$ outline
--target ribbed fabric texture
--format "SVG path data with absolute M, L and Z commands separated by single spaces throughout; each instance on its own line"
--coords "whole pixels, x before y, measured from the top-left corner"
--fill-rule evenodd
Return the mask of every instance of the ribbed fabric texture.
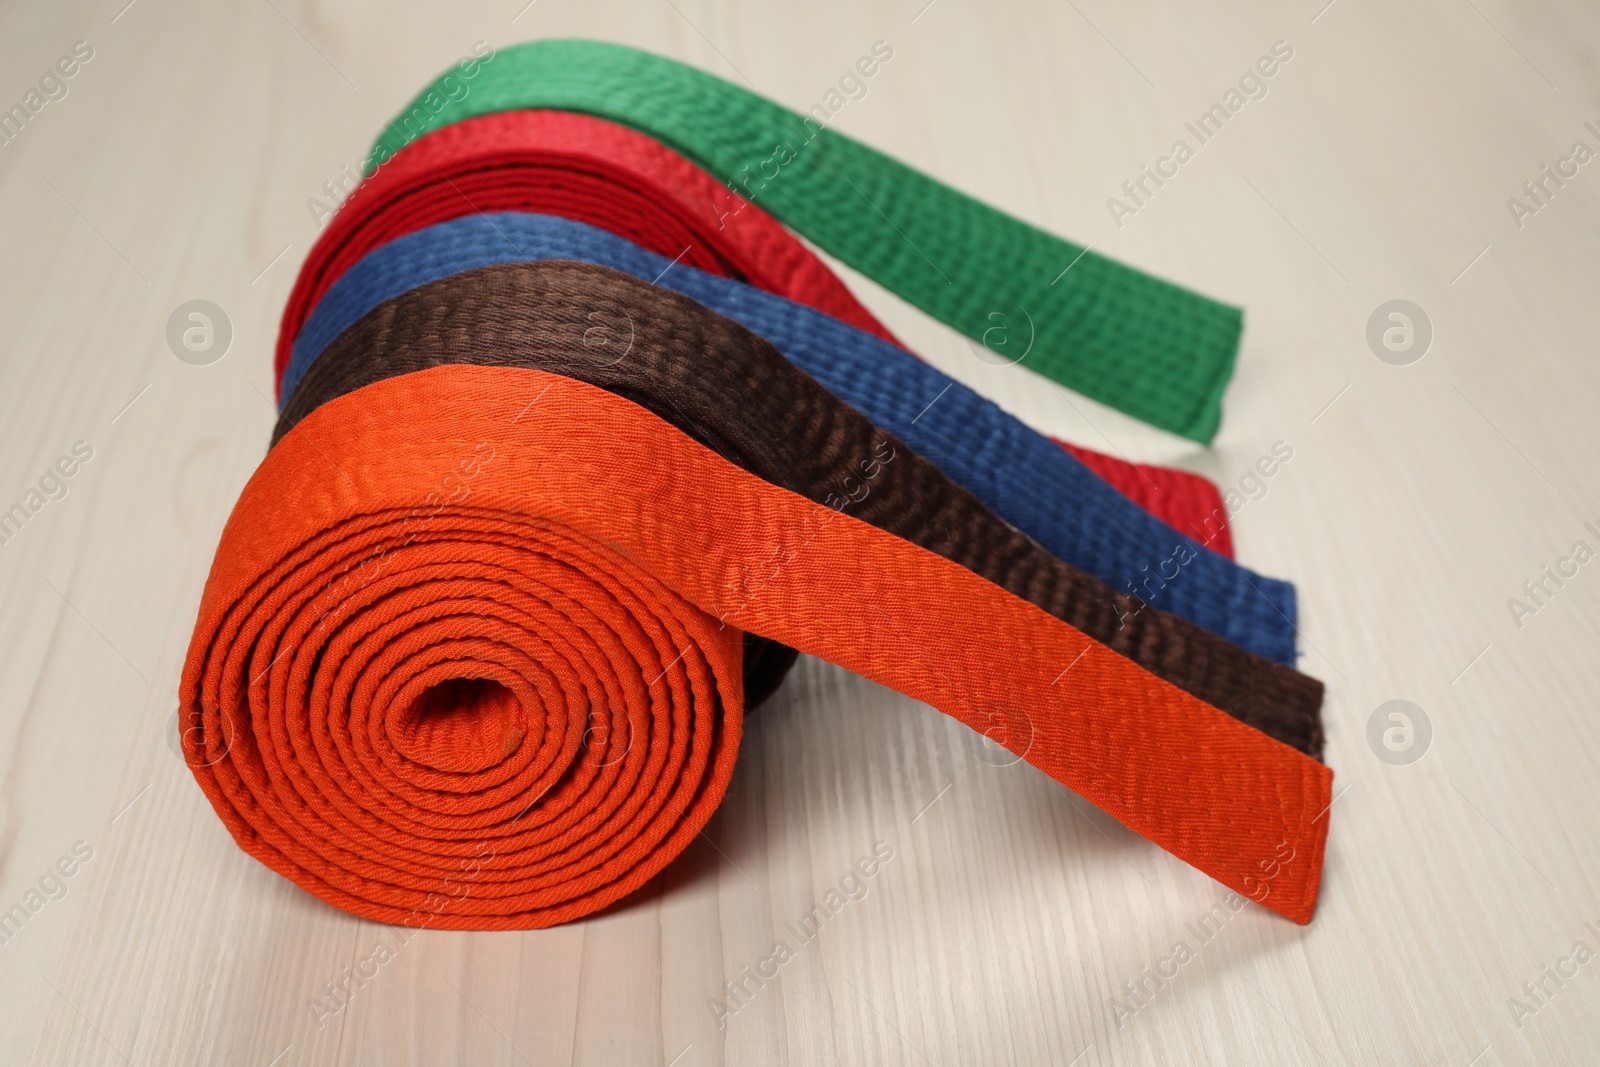
M 1218 554 L 1230 559 L 1234 558 L 1234 547 L 1224 499 L 1217 487 L 1206 478 L 1182 470 L 1132 462 L 1058 439 L 1052 438 L 1093 472 L 1142 509 Z M 1285 583 L 1291 597 L 1293 586 Z
M 382 242 L 460 216 L 519 211 L 552 214 L 604 228 L 644 248 L 706 272 L 731 277 L 821 311 L 892 343 L 899 343 L 812 252 L 764 210 L 742 199 L 683 157 L 637 131 L 588 115 L 545 110 L 496 112 L 447 125 L 413 141 L 369 177 L 343 203 L 307 257 L 284 311 L 274 363 L 280 375 L 289 361 L 291 344 L 316 302 L 344 270 Z M 1188 472 L 1132 463 L 1070 444 L 1069 450 L 1120 492 L 1173 527 L 1231 558 L 1232 542 L 1221 495 L 1209 481 Z
M 524 108 L 549 108 L 594 114 L 641 130 L 699 164 L 807 238 L 924 311 L 978 340 L 1001 322 L 1014 334 L 1005 348 L 1028 352 L 1022 365 L 1154 425 L 1206 443 L 1220 422 L 1220 398 L 1231 373 L 1243 322 L 1239 311 L 1064 241 L 966 196 L 882 154 L 736 85 L 662 57 L 616 45 L 580 40 L 544 40 L 506 48 L 478 67 L 466 93 L 459 73 L 442 74 L 391 122 L 373 149 L 376 166 L 427 131 L 473 116 Z
M 1063 559 L 1122 592 L 1130 592 L 1272 661 L 1294 665 L 1294 586 L 1250 573 L 1140 510 L 1067 453 L 978 395 L 897 347 L 803 306 L 735 281 L 709 275 L 644 251 L 609 233 L 567 219 L 519 213 L 465 216 L 396 238 L 357 261 L 326 291 L 295 341 L 280 392 L 291 397 L 302 374 L 334 337 L 381 302 L 430 281 L 487 264 L 551 258 L 583 259 L 610 266 L 683 293 L 773 342 L 786 356 L 881 428 L 899 437 L 1009 522 Z

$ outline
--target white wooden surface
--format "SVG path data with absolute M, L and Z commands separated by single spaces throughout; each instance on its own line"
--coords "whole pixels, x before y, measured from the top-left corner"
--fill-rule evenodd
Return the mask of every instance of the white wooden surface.
M 1576 0 L 1272 0 L 1227 5 L 818 0 L 802 5 L 701 0 L 501 0 L 389 8 L 371 2 L 101 0 L 10 6 L 0 14 L 0 105 L 8 107 L 81 38 L 95 55 L 0 155 L 0 508 L 10 506 L 80 439 L 94 456 L 0 554 L 0 910 L 19 902 L 79 840 L 94 854 L 0 951 L 0 1061 L 9 1064 L 1112 1064 L 1558 1064 L 1600 1059 L 1600 960 L 1590 960 L 1519 1019 L 1507 1001 L 1582 942 L 1600 952 L 1600 735 L 1595 731 L 1600 564 L 1587 565 L 1518 629 L 1506 601 L 1598 525 L 1600 165 L 1586 167 L 1519 229 L 1504 202 L 1600 123 L 1600 14 Z M 916 349 L 1039 427 L 1134 457 L 1180 463 L 1233 485 L 1279 439 L 1295 456 L 1235 518 L 1240 558 L 1300 585 L 1305 669 L 1327 682 L 1328 760 L 1338 774 L 1321 908 L 1308 929 L 1247 907 L 1204 944 L 1190 928 L 1221 890 L 1025 766 L 993 768 L 959 727 L 927 708 L 820 663 L 807 661 L 754 725 L 724 810 L 650 895 L 600 919 L 537 933 L 421 933 L 322 1025 L 308 1002 L 394 932 L 332 911 L 238 852 L 168 743 L 177 676 L 219 527 L 264 448 L 272 420 L 270 353 L 286 291 L 317 229 L 306 206 L 417 88 L 473 45 L 570 34 L 609 38 L 676 56 L 805 109 L 880 38 L 896 53 L 836 126 L 1041 225 L 1249 308 L 1246 340 L 1216 447 L 1201 450 L 973 357 L 964 340 L 846 271 L 849 282 Z M 1105 204 L 1279 39 L 1295 50 L 1267 87 L 1120 229 Z M 236 335 L 225 359 L 201 368 L 175 360 L 162 335 L 172 308 L 194 297 L 225 307 Z M 1421 304 L 1436 331 L 1430 352 L 1410 367 L 1380 363 L 1363 339 L 1369 313 L 1393 297 Z M 1368 715 L 1394 697 L 1425 708 L 1435 736 L 1419 763 L 1391 767 L 1366 745 Z M 895 853 L 859 899 L 802 947 L 784 928 L 880 840 Z M 707 1000 L 782 937 L 796 956 L 720 1030 Z M 1184 939 L 1195 956 L 1144 1009 L 1119 1020 L 1107 1001 Z

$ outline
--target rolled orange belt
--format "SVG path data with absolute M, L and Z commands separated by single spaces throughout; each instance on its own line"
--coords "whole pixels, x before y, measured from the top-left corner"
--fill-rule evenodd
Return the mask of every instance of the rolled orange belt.
M 386 379 L 324 403 L 281 439 L 251 479 L 228 521 L 205 590 L 180 689 L 186 756 L 208 796 L 243 849 L 329 903 L 375 921 L 457 929 L 528 928 L 577 919 L 622 898 L 660 871 L 702 829 L 728 786 L 741 731 L 743 631 L 771 638 L 922 700 L 991 737 L 1179 858 L 1297 923 L 1310 921 L 1319 885 L 1333 775 L 1326 767 L 1175 687 L 1038 608 L 941 556 L 753 476 L 631 401 L 586 383 L 532 369 L 449 365 Z

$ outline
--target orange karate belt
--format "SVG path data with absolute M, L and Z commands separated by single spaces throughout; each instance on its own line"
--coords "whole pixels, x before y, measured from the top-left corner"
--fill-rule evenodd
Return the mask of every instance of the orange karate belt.
M 742 730 L 744 633 L 765 637 L 827 660 L 926 703 L 990 737 L 1187 863 L 1299 924 L 1311 920 L 1320 879 L 1333 772 L 1317 761 L 1227 715 L 955 562 L 751 475 L 632 401 L 580 381 L 529 368 L 447 365 L 382 380 L 321 404 L 280 440 L 248 482 L 223 532 L 179 688 L 185 754 L 201 786 L 242 849 L 330 904 L 374 921 L 448 929 L 536 928 L 588 916 L 646 884 L 703 829 L 729 784 Z

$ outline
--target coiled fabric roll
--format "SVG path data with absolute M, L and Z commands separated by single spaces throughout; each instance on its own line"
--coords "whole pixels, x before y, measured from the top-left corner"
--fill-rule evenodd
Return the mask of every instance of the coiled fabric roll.
M 641 247 L 712 274 L 734 278 L 818 310 L 891 343 L 899 343 L 822 262 L 766 212 L 733 193 L 683 157 L 640 133 L 593 116 L 546 110 L 497 112 L 447 125 L 412 142 L 352 190 L 310 252 L 284 310 L 275 358 L 280 385 L 295 341 L 316 303 L 345 270 L 382 243 L 437 223 L 467 216 L 519 210 L 560 216 L 608 230 Z M 1087 467 L 1151 514 L 1221 554 L 1232 557 L 1232 540 L 1221 496 L 1209 481 L 1187 472 L 1136 464 L 1063 443 Z
M 580 258 L 618 268 L 687 295 L 773 341 L 796 364 L 884 429 L 899 437 L 1004 518 L 1064 560 L 1115 588 L 1186 619 L 1260 656 L 1291 666 L 1295 659 L 1294 590 L 1290 584 L 1254 575 L 1144 513 L 1067 454 L 986 400 L 902 350 L 822 314 L 729 279 L 718 278 L 641 250 L 621 238 L 571 220 L 519 213 L 465 216 L 396 238 L 355 262 L 325 293 L 296 339 L 283 379 L 283 393 L 291 397 L 301 376 L 334 337 L 382 301 L 433 280 L 486 264 L 549 258 Z
M 923 310 L 978 340 L 1001 318 L 1017 329 L 1031 323 L 1032 349 L 1023 365 L 1152 424 L 1203 442 L 1212 439 L 1220 420 L 1220 398 L 1232 369 L 1242 325 L 1241 312 L 1073 245 L 974 200 L 874 150 L 728 82 L 670 60 L 622 46 L 582 40 L 546 40 L 517 45 L 475 65 L 469 86 L 453 68 L 428 87 L 390 123 L 369 157 L 375 167 L 419 135 L 461 119 L 505 110 L 547 108 L 591 113 L 641 130 L 698 163 L 799 233 Z
M 185 751 L 201 785 L 242 848 L 327 902 L 375 921 L 464 930 L 543 926 L 588 915 L 643 885 L 698 834 L 723 794 L 734 764 L 742 723 L 742 630 L 830 660 L 936 707 L 996 740 L 1186 862 L 1298 923 L 1310 921 L 1319 883 L 1333 776 L 1322 764 L 1184 692 L 967 568 L 858 519 L 761 480 L 630 400 L 584 382 L 526 367 L 445 365 L 378 381 L 324 403 L 283 436 L 248 483 L 222 534 L 179 687 Z M 546 340 L 579 366 L 616 355 L 584 344 L 591 307 L 577 303 L 565 319 L 548 306 Z M 872 480 L 899 461 L 880 437 L 868 453 L 838 452 L 839 475 Z M 685 362 L 710 325 L 664 324 L 660 363 Z M 493 323 L 417 342 L 477 348 Z M 725 320 L 711 324 L 732 342 L 757 349 L 765 343 Z
M 384 301 L 344 332 L 298 385 L 277 426 L 277 438 L 326 401 L 379 380 L 448 363 L 528 367 L 568 374 L 625 396 L 760 478 L 830 507 L 849 503 L 852 515 L 956 562 L 1071 625 L 1173 684 L 1314 757 L 1320 750 L 1320 683 L 1115 591 L 1048 553 L 1002 521 L 918 454 L 802 373 L 771 346 L 700 304 L 634 277 L 583 262 L 506 263 L 447 276 Z M 840 455 L 878 455 L 882 450 L 899 458 L 865 481 Z M 584 358 L 575 361 L 564 340 L 578 323 L 586 323 Z M 421 232 L 390 245 L 400 251 Z

